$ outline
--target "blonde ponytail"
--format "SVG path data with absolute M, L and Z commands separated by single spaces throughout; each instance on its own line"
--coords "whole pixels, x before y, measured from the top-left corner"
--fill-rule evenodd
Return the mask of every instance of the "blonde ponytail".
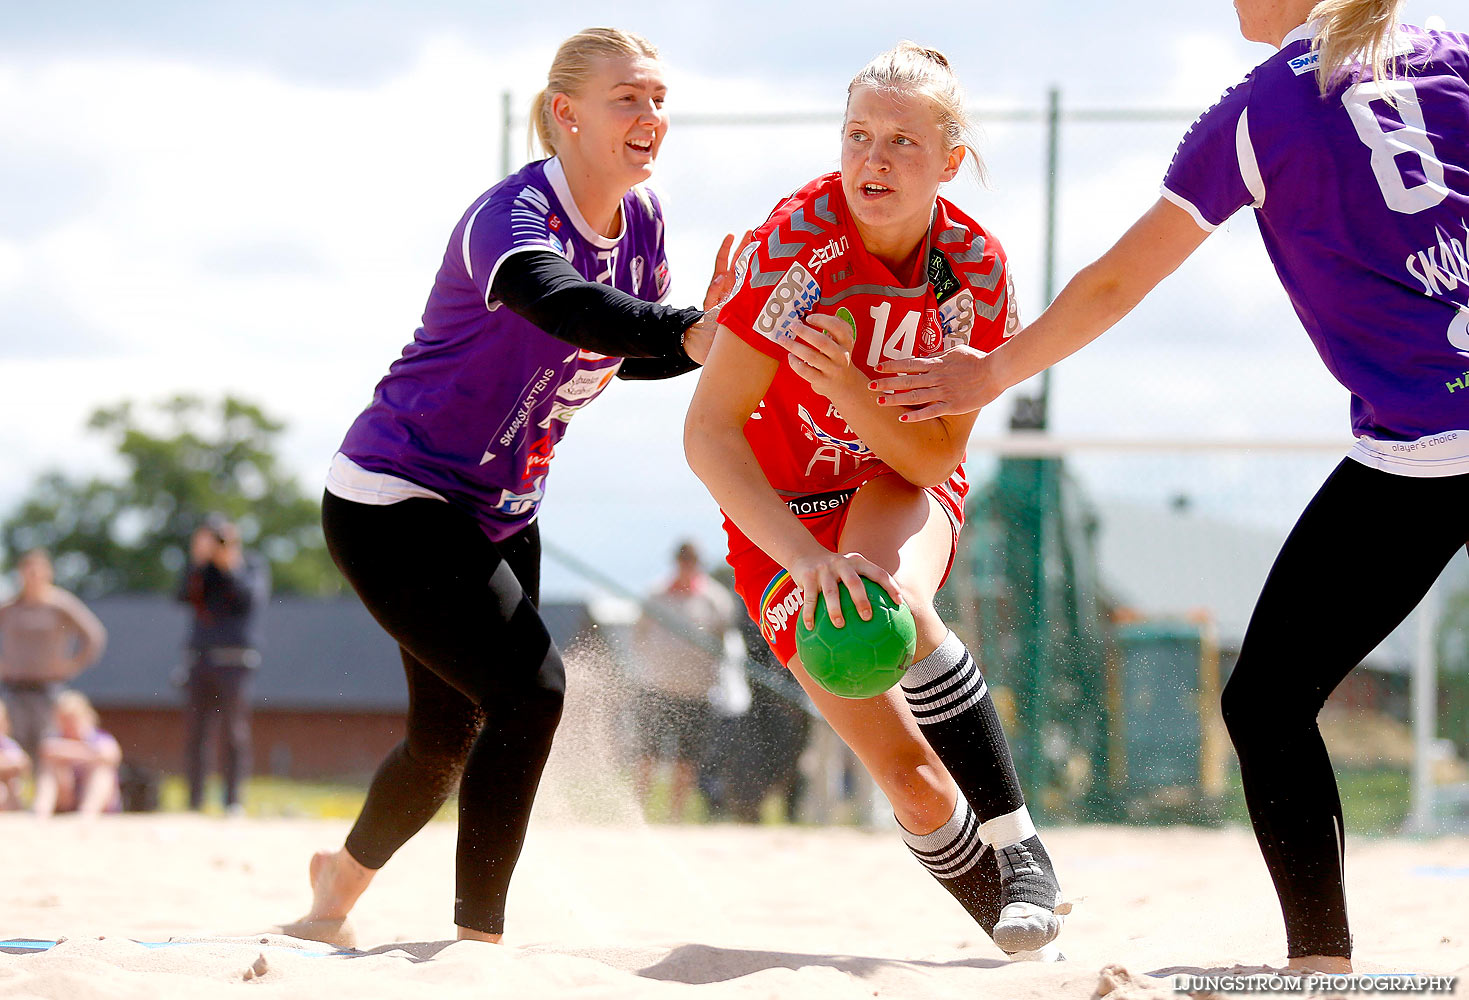
M 533 97 L 530 110 L 528 142 L 533 156 L 537 145 L 549 156 L 556 155 L 558 136 L 551 109 L 552 100 L 557 93 L 578 95 L 594 71 L 599 60 L 605 58 L 635 57 L 658 58 L 658 50 L 648 41 L 639 35 L 613 28 L 588 28 L 565 40 L 558 49 L 548 73 L 547 86 Z
M 1390 79 L 1394 73 L 1393 50 L 1401 9 L 1406 0 L 1321 0 L 1311 9 L 1310 20 L 1319 26 L 1313 49 L 1320 55 L 1316 71 L 1318 86 L 1323 97 L 1357 62 L 1371 68 L 1373 79 L 1383 81 Z

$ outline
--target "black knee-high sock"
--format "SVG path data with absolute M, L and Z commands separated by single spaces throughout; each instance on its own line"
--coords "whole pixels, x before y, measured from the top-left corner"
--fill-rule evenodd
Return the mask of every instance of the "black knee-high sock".
M 925 835 L 913 834 L 900 826 L 901 836 L 913 855 L 963 907 L 991 938 L 1002 907 L 1001 883 L 994 855 L 979 838 L 978 821 L 968 803 L 961 796 L 950 819 L 939 829 Z
M 1031 821 L 1001 724 L 982 674 L 965 645 L 951 632 L 933 652 L 910 667 L 901 682 L 906 698 L 922 733 L 950 773 L 978 819 L 977 832 L 984 843 L 994 848 L 1000 877 L 1005 886 L 1003 903 L 1027 902 L 1051 908 L 1059 903 L 1059 891 L 1051 863 Z

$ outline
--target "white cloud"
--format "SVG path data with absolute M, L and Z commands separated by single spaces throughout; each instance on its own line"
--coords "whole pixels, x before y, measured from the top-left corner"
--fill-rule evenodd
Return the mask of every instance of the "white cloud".
M 26 267 L 24 251 L 14 242 L 0 241 L 0 297 L 19 285 L 24 278 Z

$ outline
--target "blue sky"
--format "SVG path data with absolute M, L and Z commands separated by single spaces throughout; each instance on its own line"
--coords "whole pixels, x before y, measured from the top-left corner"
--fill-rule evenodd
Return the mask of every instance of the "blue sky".
M 612 23 L 645 33 L 660 46 L 670 71 L 672 126 L 655 182 L 667 205 L 676 302 L 698 299 L 720 235 L 757 223 L 780 194 L 836 164 L 836 122 L 847 80 L 873 54 L 906 37 L 945 49 L 979 109 L 1042 105 L 1048 86 L 1060 86 L 1067 105 L 1202 109 L 1270 51 L 1241 40 L 1228 2 L 947 3 L 891 13 L 894 6 L 789 4 L 645 4 L 365 3 L 259 1 L 9 4 L 0 41 L 0 483 L 0 510 L 8 510 L 42 468 L 107 471 L 106 450 L 82 431 L 86 413 L 99 404 L 188 392 L 240 392 L 290 422 L 286 460 L 313 490 L 344 430 L 413 330 L 454 221 L 477 194 L 498 180 L 500 95 L 510 90 L 518 114 L 541 83 L 557 42 L 587 24 Z M 1346 394 L 1321 368 L 1274 278 L 1250 218 L 1239 216 L 1123 325 L 1055 373 L 1053 427 L 1068 435 L 1348 439 Z M 677 430 L 694 378 L 656 385 L 618 384 L 577 420 L 557 457 L 542 518 L 545 535 L 640 588 L 661 573 L 676 534 L 719 545 L 717 511 L 683 464 Z M 1062 280 L 1103 251 L 1150 202 L 1185 122 L 1124 126 L 1070 125 L 1063 136 L 1058 266 Z M 1026 314 L 1041 307 L 1043 145 L 1039 127 L 993 123 L 982 129 L 991 187 L 957 181 L 946 194 L 992 229 L 1008 248 Z M 679 112 L 799 110 L 832 110 L 832 128 L 759 125 L 679 128 Z M 1441 14 L 1451 27 L 1469 28 L 1469 0 L 1409 0 L 1410 22 Z M 998 434 L 1010 407 L 1004 400 L 980 419 L 979 436 Z M 576 590 L 575 581 L 550 569 L 547 590 Z M 1183 488 L 1158 472 L 1155 494 Z

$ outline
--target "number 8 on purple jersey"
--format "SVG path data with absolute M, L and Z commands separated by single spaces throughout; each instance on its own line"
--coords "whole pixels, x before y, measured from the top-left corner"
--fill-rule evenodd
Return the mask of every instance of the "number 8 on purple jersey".
M 1469 83 L 1469 38 L 1404 26 L 1397 36 L 1398 73 L 1381 82 L 1361 67 L 1320 96 L 1309 24 L 1286 35 L 1282 47 L 1199 119 L 1181 142 L 1164 182 L 1162 195 L 1185 210 L 1206 230 L 1214 230 L 1243 206 L 1254 207 L 1265 244 L 1295 309 L 1328 369 L 1352 394 L 1352 425 L 1359 442 L 1351 457 L 1387 471 L 1420 477 L 1469 473 Z

